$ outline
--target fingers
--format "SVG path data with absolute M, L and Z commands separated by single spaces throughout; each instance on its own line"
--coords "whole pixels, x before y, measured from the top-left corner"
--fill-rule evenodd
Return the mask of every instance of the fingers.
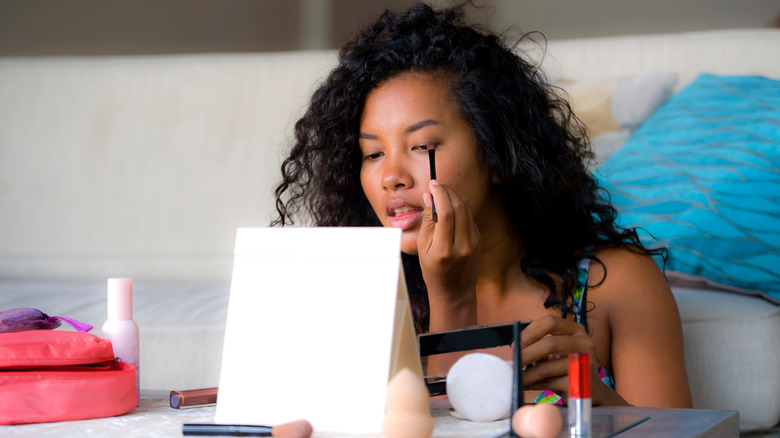
M 427 192 L 423 194 L 423 200 L 425 207 L 424 215 L 418 235 L 417 244 L 419 254 L 428 254 L 430 251 L 433 244 L 433 235 L 437 225 L 432 218 L 432 198 L 431 194 Z
M 523 349 L 523 362 L 527 364 L 540 360 L 554 354 L 565 355 L 571 352 L 587 351 L 592 352 L 594 348 L 594 343 L 581 324 L 552 315 L 547 315 L 530 323 L 521 333 L 521 345 Z
M 523 384 L 526 389 L 549 389 L 554 391 L 559 394 L 568 390 L 568 359 L 565 355 L 556 359 L 536 362 L 533 367 L 526 368 L 523 372 Z
M 524 373 L 523 380 L 524 378 L 524 389 L 527 390 L 543 391 L 548 390 L 552 391 L 558 395 L 563 399 L 563 403 L 566 404 L 566 402 L 568 391 L 568 375 L 559 376 L 555 378 L 552 378 L 528 384 L 526 382 L 527 380 Z
M 472 251 L 478 245 L 480 240 L 478 230 L 472 216 L 468 202 L 457 194 L 449 187 L 441 184 L 437 180 L 432 180 L 429 185 L 430 197 L 424 196 L 426 208 L 424 229 L 425 237 L 432 236 L 428 241 L 429 245 L 428 250 L 435 248 L 442 258 L 452 257 L 456 258 Z M 432 205 L 436 206 L 438 222 L 433 222 L 432 215 Z
M 537 388 L 552 389 L 564 392 L 568 386 L 568 354 L 574 352 L 591 352 L 595 358 L 595 344 L 585 331 L 583 326 L 575 322 L 551 315 L 547 315 L 532 322 L 521 333 L 522 359 L 523 365 L 534 364 L 524 371 L 524 385 L 533 389 Z M 566 380 L 559 382 L 560 377 Z
M 446 187 L 441 185 L 438 181 L 432 180 L 429 185 L 430 194 L 437 208 L 437 222 L 435 240 L 432 245 L 443 247 L 451 247 L 455 240 L 455 232 L 458 216 L 454 211 L 459 208 L 463 209 L 460 205 L 458 196 L 450 192 Z M 426 210 L 426 219 L 431 218 L 432 222 L 432 207 Z
M 523 373 L 523 385 L 525 390 L 550 390 L 561 396 L 565 405 L 569 389 L 568 358 L 565 356 L 551 360 L 538 362 L 532 367 L 526 369 Z M 616 392 L 612 388 L 606 385 L 601 379 L 599 375 L 597 364 L 592 361 L 590 372 L 590 382 L 592 398 L 594 404 L 600 404 L 607 398 L 605 394 Z
M 524 365 L 533 364 L 525 369 L 523 373 L 523 384 L 526 389 L 549 389 L 563 396 L 568 390 L 568 354 L 575 352 L 590 352 L 595 358 L 595 344 L 582 325 L 573 321 L 551 315 L 547 315 L 530 323 L 521 333 L 522 359 Z M 597 373 L 594 365 L 592 373 Z
M 467 201 L 461 197 L 450 188 L 434 180 L 429 183 L 430 193 L 422 195 L 426 207 L 417 242 L 418 253 L 424 281 L 428 289 L 429 301 L 437 297 L 450 302 L 458 302 L 463 300 L 476 301 L 476 286 L 480 254 L 480 236 Z M 431 216 L 434 200 L 437 209 L 438 221 L 434 223 Z
M 553 315 L 546 315 L 533 321 L 521 331 L 521 344 L 524 348 L 548 335 L 571 335 L 584 333 L 584 328 L 581 324 Z

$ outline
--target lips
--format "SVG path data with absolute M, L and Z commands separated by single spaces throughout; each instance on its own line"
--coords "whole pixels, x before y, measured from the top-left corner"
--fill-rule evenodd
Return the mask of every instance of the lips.
M 411 228 L 415 225 L 422 215 L 423 209 L 400 199 L 390 199 L 386 205 L 386 213 L 391 227 L 401 228 L 403 230 L 407 230 Z

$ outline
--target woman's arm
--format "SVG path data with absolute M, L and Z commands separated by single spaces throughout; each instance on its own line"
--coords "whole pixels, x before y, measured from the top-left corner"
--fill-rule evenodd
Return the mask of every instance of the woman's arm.
M 692 403 L 684 361 L 683 340 L 681 321 L 675 300 L 661 271 L 650 256 L 639 255 L 625 249 L 609 249 L 595 253 L 607 269 L 605 282 L 590 289 L 588 297 L 598 306 L 602 306 L 608 322 L 610 338 L 611 368 L 616 384 L 617 393 L 627 402 L 635 406 L 691 408 Z M 603 278 L 603 267 L 594 261 L 591 265 L 590 284 Z

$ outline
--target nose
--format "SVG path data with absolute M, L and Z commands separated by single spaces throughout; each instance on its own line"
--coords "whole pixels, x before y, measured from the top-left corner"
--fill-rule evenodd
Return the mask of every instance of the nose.
M 382 168 L 382 185 L 385 190 L 395 190 L 403 188 L 411 188 L 413 185 L 414 179 L 407 166 L 407 162 L 402 155 L 396 154 L 388 153 L 385 158 Z

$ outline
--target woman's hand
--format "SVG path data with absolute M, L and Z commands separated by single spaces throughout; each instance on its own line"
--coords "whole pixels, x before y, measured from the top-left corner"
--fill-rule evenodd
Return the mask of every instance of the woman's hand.
M 523 383 L 526 389 L 544 390 L 549 389 L 559 394 L 565 399 L 569 389 L 568 366 L 568 353 L 585 352 L 590 353 L 591 361 L 591 396 L 593 404 L 623 405 L 627 404 L 616 392 L 602 381 L 598 373 L 595 342 L 587 333 L 583 325 L 576 322 L 551 315 L 547 315 L 530 323 L 521 333 L 522 359 L 523 366 L 533 364 L 523 372 Z
M 430 192 L 424 195 L 426 210 L 417 240 L 418 254 L 424 279 L 427 286 L 431 311 L 431 331 L 438 331 L 464 327 L 476 324 L 476 285 L 479 265 L 480 249 L 480 235 L 467 201 L 454 192 L 450 188 L 433 179 L 429 186 Z M 436 206 L 438 221 L 433 222 L 431 209 L 432 199 Z

